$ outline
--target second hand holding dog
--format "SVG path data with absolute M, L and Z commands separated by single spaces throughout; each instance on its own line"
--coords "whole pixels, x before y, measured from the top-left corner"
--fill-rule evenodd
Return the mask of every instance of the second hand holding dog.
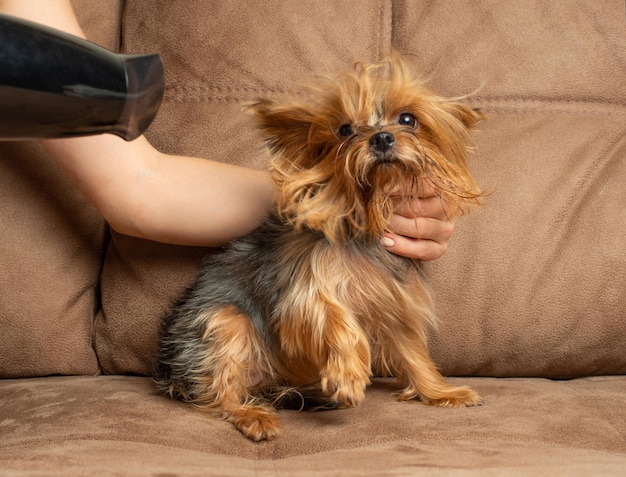
M 409 197 L 411 185 L 407 183 L 406 190 L 399 188 L 396 196 L 394 213 L 390 221 L 390 232 L 385 233 L 382 243 L 389 251 L 405 257 L 416 256 L 425 261 L 433 260 L 439 258 L 446 252 L 448 242 L 454 231 L 454 223 L 447 215 L 444 204 L 436 189 L 427 184 L 418 190 L 419 197 Z

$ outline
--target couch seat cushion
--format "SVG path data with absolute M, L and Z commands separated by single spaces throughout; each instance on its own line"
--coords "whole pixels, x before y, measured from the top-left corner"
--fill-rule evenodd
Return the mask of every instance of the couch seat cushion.
M 601 377 L 562 381 L 539 379 L 482 378 L 454 379 L 455 384 L 470 384 L 484 397 L 486 404 L 479 408 L 457 409 L 430 408 L 416 402 L 401 403 L 392 398 L 393 380 L 377 380 L 368 391 L 363 405 L 354 409 L 313 413 L 281 410 L 283 434 L 273 442 L 251 443 L 226 422 L 203 415 L 197 408 L 157 395 L 148 377 L 100 376 L 10 380 L 0 381 L 0 468 L 7 472 L 43 475 L 127 475 L 134 474 L 219 475 L 405 475 L 427 470 L 429 475 L 526 475 L 549 468 L 549 475 L 616 475 L 626 467 L 626 377 Z

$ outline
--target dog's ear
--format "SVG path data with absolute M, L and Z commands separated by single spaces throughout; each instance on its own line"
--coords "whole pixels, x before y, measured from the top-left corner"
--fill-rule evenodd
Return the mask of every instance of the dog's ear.
M 289 103 L 279 104 L 272 101 L 263 99 L 245 105 L 244 109 L 255 117 L 256 124 L 259 129 L 264 140 L 273 154 L 291 154 L 306 147 L 308 134 L 313 117 L 310 111 L 303 105 L 295 103 Z
M 477 123 L 482 120 L 487 119 L 479 110 L 473 109 L 466 105 L 461 103 L 455 102 L 450 102 L 446 104 L 446 109 L 456 118 L 468 129 L 470 129 Z

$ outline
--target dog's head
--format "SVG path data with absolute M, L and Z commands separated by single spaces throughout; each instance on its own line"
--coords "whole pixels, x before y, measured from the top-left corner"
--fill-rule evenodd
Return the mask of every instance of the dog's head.
M 469 129 L 482 117 L 479 113 L 458 102 L 445 99 L 437 95 L 411 73 L 407 64 L 399 55 L 393 53 L 387 61 L 367 65 L 361 64 L 333 79 L 326 79 L 309 88 L 297 98 L 283 103 L 261 100 L 249 105 L 248 109 L 255 114 L 263 137 L 272 154 L 272 174 L 277 187 L 277 211 L 296 227 L 305 227 L 322 231 L 329 240 L 347 240 L 364 236 L 379 238 L 386 232 L 396 201 L 418 196 L 425 184 L 438 191 L 449 216 L 459 215 L 478 202 L 481 193 L 466 165 L 466 157 L 470 149 Z

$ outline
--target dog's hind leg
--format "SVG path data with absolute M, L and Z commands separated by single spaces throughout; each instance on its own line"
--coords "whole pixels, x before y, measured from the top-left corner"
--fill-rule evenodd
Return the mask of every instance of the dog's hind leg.
M 196 372 L 199 377 L 195 387 L 194 400 L 199 407 L 218 412 L 221 417 L 230 422 L 247 437 L 255 441 L 270 440 L 278 435 L 280 430 L 279 420 L 275 409 L 264 401 L 250 394 L 249 389 L 256 386 L 257 382 L 269 373 L 269 366 L 264 346 L 248 316 L 242 313 L 234 305 L 212 312 L 206 320 L 206 327 L 203 337 L 206 351 Z

